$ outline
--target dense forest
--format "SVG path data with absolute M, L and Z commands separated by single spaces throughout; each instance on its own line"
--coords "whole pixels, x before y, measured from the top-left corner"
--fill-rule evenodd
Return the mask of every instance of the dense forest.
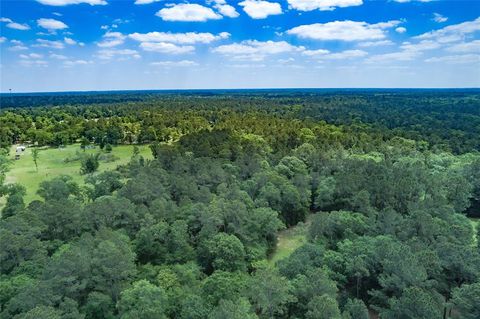
M 271 318 L 326 319 L 479 319 L 480 311 L 480 229 L 469 218 L 480 217 L 480 94 L 479 90 L 348 91 L 280 90 L 276 91 L 196 92 L 136 92 L 57 95 L 3 95 L 0 117 L 0 194 L 6 198 L 0 221 L 0 318 L 137 319 L 216 319 Z M 5 175 L 14 163 L 9 148 L 20 143 L 34 147 L 59 147 L 74 143 L 95 148 L 99 154 L 119 144 L 149 144 L 154 159 L 146 159 L 133 149 L 129 163 L 111 171 L 96 172 L 96 166 L 84 172 L 86 182 L 81 185 L 65 174 L 42 182 L 37 192 L 42 200 L 24 201 L 25 186 L 6 182 Z M 272 265 L 269 260 L 276 251 L 279 233 L 295 227 L 305 227 L 305 242 L 298 248 Z

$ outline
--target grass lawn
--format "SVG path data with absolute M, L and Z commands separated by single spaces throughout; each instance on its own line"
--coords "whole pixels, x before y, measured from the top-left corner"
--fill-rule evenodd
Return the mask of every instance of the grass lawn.
M 25 202 L 28 203 L 35 199 L 40 198 L 35 194 L 41 181 L 47 180 L 60 175 L 68 175 L 72 176 L 74 180 L 80 184 L 83 184 L 84 176 L 80 175 L 80 161 L 65 162 L 65 158 L 74 158 L 77 151 L 83 152 L 78 144 L 69 145 L 64 148 L 40 148 L 38 163 L 38 172 L 36 171 L 31 152 L 32 148 L 27 147 L 24 153 L 19 160 L 14 160 L 10 169 L 6 177 L 6 183 L 18 183 L 26 187 L 27 191 Z M 117 158 L 111 162 L 100 161 L 99 171 L 111 170 L 116 168 L 119 165 L 128 163 L 132 155 L 133 149 L 133 145 L 120 145 L 113 148 L 112 154 Z M 148 145 L 139 145 L 140 154 L 150 160 L 152 156 Z M 84 152 L 88 154 L 93 154 L 100 151 L 98 147 L 97 149 L 89 149 Z M 13 159 L 15 155 L 15 150 L 16 146 L 14 144 L 10 153 Z M 0 209 L 4 204 L 0 202 Z
M 287 257 L 306 242 L 306 233 L 309 223 L 307 219 L 307 223 L 301 223 L 286 230 L 280 231 L 277 237 L 278 240 L 276 249 L 274 253 L 270 256 L 268 263 L 273 266 L 277 261 L 283 259 Z

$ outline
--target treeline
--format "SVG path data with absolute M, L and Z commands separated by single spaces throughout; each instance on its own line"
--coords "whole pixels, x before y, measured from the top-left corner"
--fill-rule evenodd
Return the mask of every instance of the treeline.
M 476 90 L 441 90 L 437 91 L 411 90 L 399 90 L 319 92 L 312 90 L 280 90 L 276 91 L 236 91 L 168 93 L 142 92 L 104 93 L 57 95 L 2 96 L 2 112 L 0 118 L 0 145 L 4 147 L 18 141 L 31 141 L 44 145 L 61 145 L 83 138 L 98 144 L 105 140 L 109 143 L 142 143 L 159 142 L 178 139 L 181 135 L 207 128 L 220 127 L 226 120 L 229 126 L 243 117 L 252 118 L 267 116 L 290 120 L 297 119 L 316 124 L 320 121 L 338 126 L 340 130 L 348 130 L 349 135 L 356 136 L 363 134 L 384 140 L 399 136 L 417 141 L 424 141 L 429 149 L 448 151 L 458 154 L 480 150 L 480 93 Z
M 1 313 L 4 318 L 367 318 L 369 312 L 378 313 L 381 318 L 479 318 L 480 245 L 474 241 L 473 227 L 461 213 L 480 192 L 480 158 L 472 154 L 461 156 L 420 151 L 416 142 L 399 139 L 383 144 L 376 152 L 357 152 L 314 137 L 279 159 L 261 135 L 214 129 L 186 135 L 172 145 L 152 144 L 155 160 L 147 161 L 135 154 L 129 164 L 117 170 L 88 176 L 82 188 L 65 175 L 42 183 L 38 193 L 44 199 L 24 205 L 21 186 L 7 186 L 10 195 L 0 221 Z M 307 243 L 273 268 L 264 261 L 275 250 L 277 231 L 304 221 L 313 212 Z

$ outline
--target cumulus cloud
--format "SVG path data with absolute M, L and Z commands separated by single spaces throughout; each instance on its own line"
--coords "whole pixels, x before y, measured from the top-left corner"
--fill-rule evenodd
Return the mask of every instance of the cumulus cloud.
M 459 43 L 455 45 L 448 47 L 446 50 L 450 52 L 480 52 L 480 40 L 473 40 L 475 41 Z
M 0 22 L 8 23 L 6 25 L 6 27 L 13 29 L 25 31 L 23 30 L 29 30 L 30 28 L 31 27 L 27 24 L 22 24 L 15 22 L 8 18 L 2 17 L 1 19 L 0 17 Z
M 458 24 L 448 26 L 441 29 L 428 32 L 415 37 L 417 39 L 429 39 L 434 40 L 441 43 L 448 43 L 457 41 L 461 40 L 468 34 L 470 34 L 480 30 L 480 17 L 472 21 L 468 21 Z
M 432 20 L 438 23 L 442 23 L 447 21 L 448 19 L 448 18 L 438 13 L 434 13 L 433 16 Z
M 149 4 L 156 2 L 162 1 L 160 0 L 136 0 L 134 4 L 138 5 Z
M 314 57 L 323 56 L 330 53 L 330 51 L 325 49 L 319 49 L 315 50 L 306 50 L 302 52 L 303 55 L 308 56 Z
M 204 22 L 208 20 L 213 20 L 220 19 L 223 17 L 212 10 L 213 9 L 197 4 L 184 3 L 180 4 L 171 4 L 167 7 L 160 10 L 155 14 L 166 21 L 177 21 L 200 22 Z
M 10 49 L 8 50 L 13 51 L 19 51 L 26 50 L 29 48 L 23 45 L 15 45 L 8 48 Z
M 68 26 L 64 23 L 61 21 L 53 19 L 42 18 L 37 20 L 37 24 L 41 27 L 48 30 L 49 31 L 53 31 L 60 30 L 68 28 Z
M 45 5 L 56 6 L 63 6 L 75 4 L 79 4 L 83 3 L 91 5 L 106 5 L 108 1 L 102 0 L 37 0 L 37 2 L 38 2 Z
M 478 54 L 465 54 L 463 55 L 454 55 L 438 57 L 433 57 L 425 60 L 425 62 L 430 63 L 438 63 L 459 64 L 463 64 L 480 63 L 480 55 Z
M 97 46 L 106 48 L 110 47 L 114 47 L 123 44 L 126 38 L 126 36 L 119 32 L 108 32 L 103 35 L 104 40 L 98 43 L 97 42 Z
M 19 57 L 23 59 L 39 59 L 43 58 L 43 55 L 35 53 L 32 53 L 28 54 L 21 54 Z
M 209 33 L 201 33 L 193 32 L 181 33 L 159 32 L 150 32 L 145 34 L 137 33 L 129 34 L 129 38 L 141 42 L 167 42 L 181 44 L 208 43 L 219 40 L 226 39 L 230 37 L 230 33 L 226 32 L 222 32 L 216 35 Z
M 413 44 L 409 42 L 404 42 L 400 47 L 401 49 L 409 51 L 420 51 L 431 50 L 436 49 L 440 47 L 440 44 L 436 42 L 427 40 L 425 40 L 418 43 Z
M 101 59 L 105 60 L 109 60 L 116 57 L 123 58 L 136 58 L 136 59 L 141 57 L 138 51 L 130 49 L 103 49 L 98 51 L 96 56 Z
M 52 53 L 49 57 L 53 59 L 62 60 L 64 60 L 69 59 L 64 55 L 56 54 Z
M 44 47 L 54 49 L 62 49 L 65 47 L 63 42 L 59 41 L 55 41 L 42 39 L 37 39 L 37 43 L 39 43 L 33 46 L 38 47 Z
M 6 40 L 7 42 L 7 38 L 2 36 L 0 36 L 0 43 L 4 43 Z
M 288 0 L 289 6 L 294 9 L 301 11 L 311 11 L 315 10 L 328 11 L 333 10 L 338 7 L 341 8 L 353 6 L 358 6 L 363 4 L 363 0 Z
M 287 31 L 288 34 L 295 35 L 301 38 L 304 38 L 318 40 L 332 40 L 351 41 L 374 40 L 384 39 L 386 37 L 385 33 L 385 29 L 395 27 L 402 22 L 396 20 L 374 24 L 370 24 L 365 22 L 361 22 L 346 20 L 344 21 L 335 21 L 322 24 L 320 23 L 298 26 Z
M 46 67 L 48 66 L 48 62 L 43 60 L 37 60 L 25 59 L 21 59 L 20 61 L 20 65 L 27 67 L 35 66 L 40 67 Z
M 142 42 L 140 45 L 141 48 L 146 51 L 153 52 L 169 54 L 181 54 L 190 53 L 194 51 L 196 49 L 192 46 L 180 46 L 172 43 L 162 42 Z
M 239 3 L 239 5 L 243 7 L 243 9 L 251 18 L 256 19 L 264 19 L 271 15 L 277 15 L 282 14 L 282 9 L 279 3 L 259 0 L 246 0 Z
M 67 60 L 63 62 L 63 66 L 66 67 L 72 67 L 78 65 L 86 65 L 94 63 L 91 61 L 81 60 L 81 59 L 79 60 Z
M 284 41 L 267 41 L 263 42 L 255 40 L 247 40 L 242 42 L 219 46 L 213 49 L 213 52 L 219 53 L 228 56 L 232 57 L 235 59 L 242 60 L 259 61 L 263 60 L 266 56 L 276 54 L 294 52 L 300 52 L 305 50 L 305 48 L 301 46 L 294 46 Z
M 165 61 L 153 62 L 149 64 L 153 66 L 166 67 L 184 67 L 197 66 L 198 64 L 197 62 L 189 60 L 183 60 L 179 61 Z
M 343 59 L 347 59 L 364 57 L 369 54 L 365 51 L 361 50 L 347 50 L 339 52 L 331 53 L 330 51 L 326 50 L 318 49 L 320 50 L 306 50 L 301 54 L 321 59 L 328 59 L 332 60 Z
M 11 40 L 10 43 L 14 45 L 8 48 L 10 49 L 8 50 L 13 51 L 19 51 L 26 50 L 29 48 L 25 46 L 22 41 L 17 40 L 13 39 L 15 40 Z
M 214 3 L 213 7 L 221 14 L 226 17 L 235 18 L 239 16 L 239 14 L 234 7 L 230 5 L 224 0 L 213 0 L 211 1 L 207 1 L 207 3 L 211 3 L 212 2 Z
M 358 44 L 358 46 L 363 47 L 369 47 L 386 46 L 392 45 L 394 44 L 392 41 L 388 40 L 382 40 L 378 41 L 372 41 L 362 42 Z
M 404 27 L 397 27 L 395 30 L 396 32 L 402 34 L 406 32 L 408 30 Z
M 375 55 L 370 57 L 365 61 L 368 63 L 377 63 L 390 62 L 405 61 L 409 61 L 413 60 L 418 57 L 421 53 L 420 51 L 411 51 L 406 50 L 402 51 L 383 54 Z

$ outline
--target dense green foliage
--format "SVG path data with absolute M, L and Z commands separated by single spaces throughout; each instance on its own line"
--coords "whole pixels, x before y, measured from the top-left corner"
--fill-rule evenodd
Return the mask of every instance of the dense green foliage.
M 84 170 L 86 186 L 80 186 L 68 176 L 59 176 L 41 183 L 38 193 L 43 199 L 24 203 L 24 187 L 3 182 L 10 163 L 6 154 L 0 154 L 0 180 L 6 200 L 0 221 L 0 313 L 2 318 L 175 318 L 188 319 L 246 318 L 367 319 L 372 314 L 383 319 L 479 318 L 480 312 L 480 243 L 465 213 L 475 214 L 480 197 L 479 112 L 479 96 L 470 92 L 377 94 L 364 92 L 323 95 L 303 92 L 286 95 L 259 93 L 210 96 L 130 96 L 128 103 L 115 96 L 105 104 L 11 109 L 0 114 L 0 140 L 7 146 L 16 141 L 56 146 L 79 140 L 84 147 L 92 143 L 102 147 L 123 143 L 150 143 L 154 160 L 146 160 L 134 149 L 130 162 L 114 171 L 95 173 L 95 169 Z M 278 232 L 306 220 L 308 226 L 305 244 L 272 266 L 266 261 L 275 252 Z M 25 98 L 26 106 L 52 102 L 48 97 Z M 108 95 L 90 96 L 91 102 L 104 102 Z M 66 101 L 77 104 L 79 95 Z M 415 101 L 421 104 L 415 114 Z

